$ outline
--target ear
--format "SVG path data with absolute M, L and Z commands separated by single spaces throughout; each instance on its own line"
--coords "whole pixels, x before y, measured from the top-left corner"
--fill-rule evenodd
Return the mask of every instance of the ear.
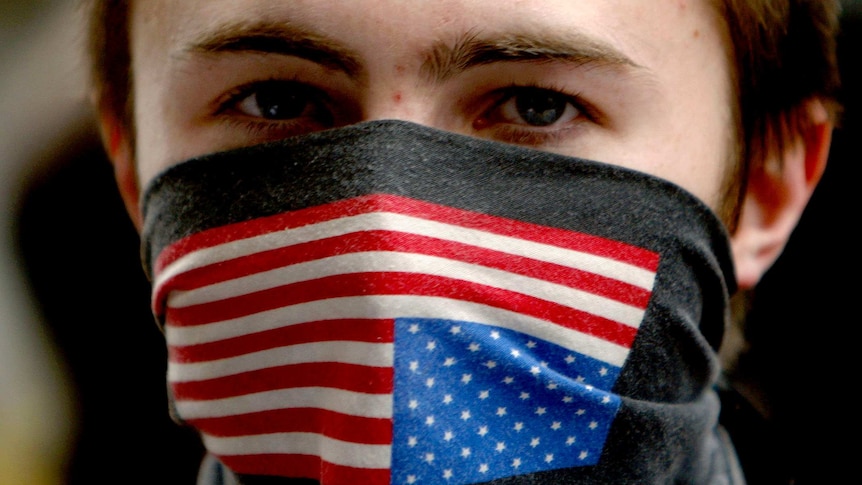
M 140 192 L 134 160 L 132 138 L 126 125 L 120 122 L 117 116 L 105 109 L 99 109 L 99 121 L 102 139 L 109 158 L 113 166 L 118 189 L 127 211 L 136 229 L 140 232 L 142 225 L 142 217 L 140 211 L 139 200 Z
M 731 239 L 738 284 L 742 290 L 754 287 L 783 251 L 825 169 L 828 156 L 833 125 L 822 100 L 811 100 L 805 107 L 808 123 L 804 132 L 789 140 L 783 152 L 768 157 L 764 166 L 751 169 L 738 227 Z

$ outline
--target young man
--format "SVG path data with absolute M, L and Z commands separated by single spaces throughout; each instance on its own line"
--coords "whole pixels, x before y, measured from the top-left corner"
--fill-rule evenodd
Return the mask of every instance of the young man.
M 146 2 L 95 2 L 96 98 L 105 140 L 128 211 L 142 234 L 144 265 L 153 282 L 153 310 L 170 347 L 168 378 L 175 418 L 199 430 L 210 455 L 202 470 L 201 483 L 290 483 L 290 479 L 347 483 L 742 483 L 733 448 L 718 424 L 718 351 L 728 319 L 730 294 L 754 286 L 780 253 L 824 170 L 835 112 L 834 3 L 821 1 L 650 0 L 414 1 L 151 0 Z

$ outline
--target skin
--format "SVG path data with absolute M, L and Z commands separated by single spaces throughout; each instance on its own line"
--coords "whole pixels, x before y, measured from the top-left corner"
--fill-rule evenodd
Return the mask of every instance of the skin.
M 399 119 L 478 137 L 606 162 L 653 174 L 678 184 L 717 210 L 729 178 L 736 175 L 732 79 L 725 28 L 711 1 L 701 0 L 352 0 L 349 9 L 337 0 L 151 0 L 133 3 L 131 33 L 135 127 L 120 126 L 111 112 L 102 112 L 102 124 L 123 196 L 134 221 L 141 224 L 137 202 L 141 189 L 161 170 L 195 156 L 368 120 Z M 824 168 L 831 130 L 824 108 L 814 99 L 808 108 L 813 127 L 788 145 L 786 153 L 774 154 L 772 162 L 784 164 L 784 169 L 752 174 L 739 225 L 732 238 L 739 285 L 752 287 L 782 249 Z M 555 120 L 545 127 L 531 123 L 517 107 L 537 92 L 558 102 Z M 268 120 L 264 115 L 275 99 L 284 106 L 293 94 L 295 110 Z M 491 50 L 487 57 L 475 56 L 477 45 Z

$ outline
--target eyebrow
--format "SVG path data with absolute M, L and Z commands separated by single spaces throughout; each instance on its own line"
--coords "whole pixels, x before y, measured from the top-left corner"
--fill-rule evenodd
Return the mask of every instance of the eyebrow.
M 352 77 L 358 77 L 363 69 L 358 54 L 339 43 L 317 33 L 300 28 L 287 22 L 256 23 L 232 23 L 219 25 L 188 45 L 186 51 L 212 54 L 217 53 L 234 53 L 247 52 L 293 56 L 309 60 L 330 69 L 341 71 Z
M 609 43 L 577 32 L 557 33 L 509 33 L 499 36 L 482 37 L 477 33 L 470 31 L 455 42 L 438 41 L 424 54 L 420 72 L 432 82 L 442 82 L 470 68 L 500 62 L 559 62 L 580 66 L 588 64 L 637 68 L 643 68 Z M 337 41 L 326 36 L 284 21 L 273 22 L 237 22 L 218 25 L 185 47 L 186 51 L 212 54 L 249 52 L 299 57 L 357 78 L 364 74 L 360 55 Z
M 566 33 L 565 35 L 524 33 L 520 34 L 508 34 L 498 37 L 481 38 L 478 33 L 469 33 L 454 44 L 437 43 L 426 56 L 422 71 L 430 79 L 441 82 L 459 73 L 476 66 L 499 62 L 561 62 L 578 66 L 589 64 L 636 68 L 643 68 L 610 44 L 580 33 Z

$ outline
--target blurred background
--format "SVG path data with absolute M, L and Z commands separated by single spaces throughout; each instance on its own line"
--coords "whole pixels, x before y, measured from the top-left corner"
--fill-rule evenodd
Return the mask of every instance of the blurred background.
M 82 58 L 81 13 L 76 0 L 0 0 L 0 485 L 111 484 L 141 483 L 193 485 L 202 451 L 195 436 L 173 424 L 168 417 L 165 379 L 166 353 L 162 336 L 149 312 L 149 289 L 138 258 L 138 241 L 113 184 L 113 174 L 100 145 L 86 96 L 86 67 Z
M 167 410 L 164 342 L 149 312 L 149 288 L 138 259 L 138 241 L 113 184 L 113 174 L 100 145 L 86 98 L 80 13 L 72 0 L 0 0 L 0 485 L 35 485 L 115 483 L 193 484 L 202 450 L 194 435 L 170 422 Z M 752 483 L 818 484 L 843 483 L 855 473 L 859 415 L 854 406 L 857 299 L 860 295 L 856 234 L 860 217 L 859 108 L 859 50 L 862 45 L 862 0 L 847 0 L 839 48 L 845 82 L 841 100 L 846 104 L 845 120 L 835 135 L 830 163 L 823 180 L 786 251 L 755 292 L 744 330 L 749 343 L 735 373 L 759 405 L 753 410 L 740 402 L 727 423 L 744 437 L 739 444 Z

